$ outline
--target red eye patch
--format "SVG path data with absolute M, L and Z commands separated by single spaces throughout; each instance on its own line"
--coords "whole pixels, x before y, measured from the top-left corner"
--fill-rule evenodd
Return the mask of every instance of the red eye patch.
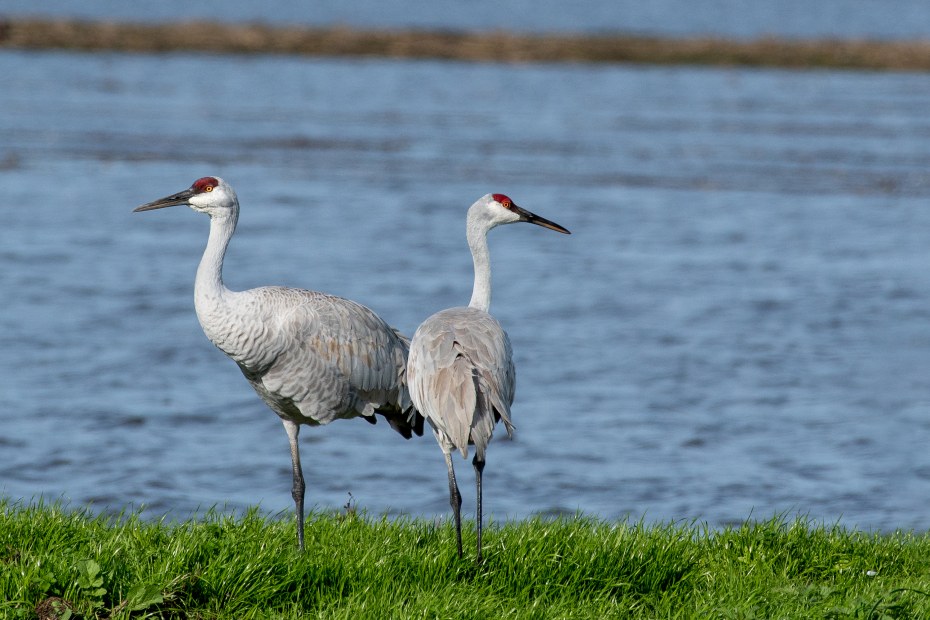
M 509 209 L 512 206 L 513 202 L 508 196 L 501 194 L 492 194 L 492 198 L 499 203 L 504 207 Z
M 198 193 L 210 192 L 220 183 L 215 177 L 203 177 L 193 183 L 192 188 Z

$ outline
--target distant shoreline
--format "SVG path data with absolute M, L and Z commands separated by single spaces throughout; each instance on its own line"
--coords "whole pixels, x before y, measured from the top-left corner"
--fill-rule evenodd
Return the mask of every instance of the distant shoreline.
M 641 63 L 671 65 L 739 66 L 916 71 L 930 71 L 930 40 L 903 41 L 763 38 L 750 40 L 732 40 L 706 37 L 674 38 L 628 35 L 528 34 L 499 31 L 479 32 L 445 30 L 372 30 L 337 27 L 322 28 L 200 22 L 157 24 L 6 18 L 0 17 L 0 49 L 38 50 L 61 49 L 90 52 L 111 51 L 142 53 L 182 52 L 407 58 L 412 59 L 447 59 L 476 62 L 528 63 L 551 62 L 598 63 Z

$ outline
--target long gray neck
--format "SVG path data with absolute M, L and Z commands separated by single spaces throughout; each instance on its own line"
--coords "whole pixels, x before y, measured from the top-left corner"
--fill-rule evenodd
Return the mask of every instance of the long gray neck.
M 489 252 L 487 239 L 488 227 L 480 225 L 476 218 L 468 217 L 467 222 L 466 233 L 468 244 L 472 254 L 474 269 L 474 278 L 473 291 L 469 306 L 488 312 L 491 298 L 491 273 Z
M 210 230 L 207 245 L 197 270 L 194 290 L 196 311 L 203 325 L 206 315 L 220 303 L 223 297 L 228 291 L 222 280 L 222 266 L 227 247 L 236 227 L 238 214 L 236 210 L 231 210 L 224 214 L 211 216 L 210 221 Z

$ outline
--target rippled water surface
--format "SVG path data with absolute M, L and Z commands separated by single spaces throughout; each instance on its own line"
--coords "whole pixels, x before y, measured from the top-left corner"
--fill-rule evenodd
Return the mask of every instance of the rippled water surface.
M 0 494 L 28 501 L 41 495 L 113 511 L 129 505 L 182 517 L 217 504 L 235 510 L 258 503 L 271 512 L 292 509 L 286 434 L 234 367 L 202 334 L 192 307 L 193 275 L 207 236 L 207 218 L 183 208 L 133 215 L 134 206 L 184 188 L 200 175 L 222 175 L 237 188 L 243 212 L 225 267 L 231 288 L 287 283 L 361 300 L 409 335 L 433 310 L 468 302 L 472 276 L 463 223 L 466 206 L 486 191 L 507 192 L 522 205 L 573 230 L 570 237 L 526 225 L 493 231 L 494 311 L 511 335 L 518 371 L 515 441 L 494 441 L 486 470 L 486 508 L 496 519 L 579 511 L 606 518 L 699 519 L 717 525 L 784 511 L 871 529 L 927 528 L 930 491 L 930 119 L 930 84 L 924 75 L 575 66 L 506 66 L 431 62 L 4 52 L 0 59 L 0 370 Z M 338 509 L 350 499 L 374 514 L 446 515 L 447 489 L 441 453 L 431 436 L 407 443 L 387 427 L 354 420 L 302 431 L 309 504 Z M 457 461 L 469 512 L 473 502 L 471 466 Z

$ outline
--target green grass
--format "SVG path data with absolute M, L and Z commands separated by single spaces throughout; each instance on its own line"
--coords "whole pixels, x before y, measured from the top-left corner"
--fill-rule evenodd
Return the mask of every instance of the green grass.
M 0 618 L 435 618 L 930 618 L 930 535 L 901 532 L 881 536 L 779 517 L 716 531 L 694 524 L 611 523 L 584 518 L 489 524 L 485 540 L 485 563 L 475 565 L 472 529 L 467 537 L 468 553 L 461 561 L 454 553 L 454 531 L 448 522 L 376 519 L 354 514 L 311 514 L 307 522 L 305 553 L 297 552 L 292 520 L 270 519 L 255 511 L 236 518 L 213 513 L 185 522 L 148 521 L 135 514 L 107 518 L 53 504 L 24 505 L 0 502 Z

